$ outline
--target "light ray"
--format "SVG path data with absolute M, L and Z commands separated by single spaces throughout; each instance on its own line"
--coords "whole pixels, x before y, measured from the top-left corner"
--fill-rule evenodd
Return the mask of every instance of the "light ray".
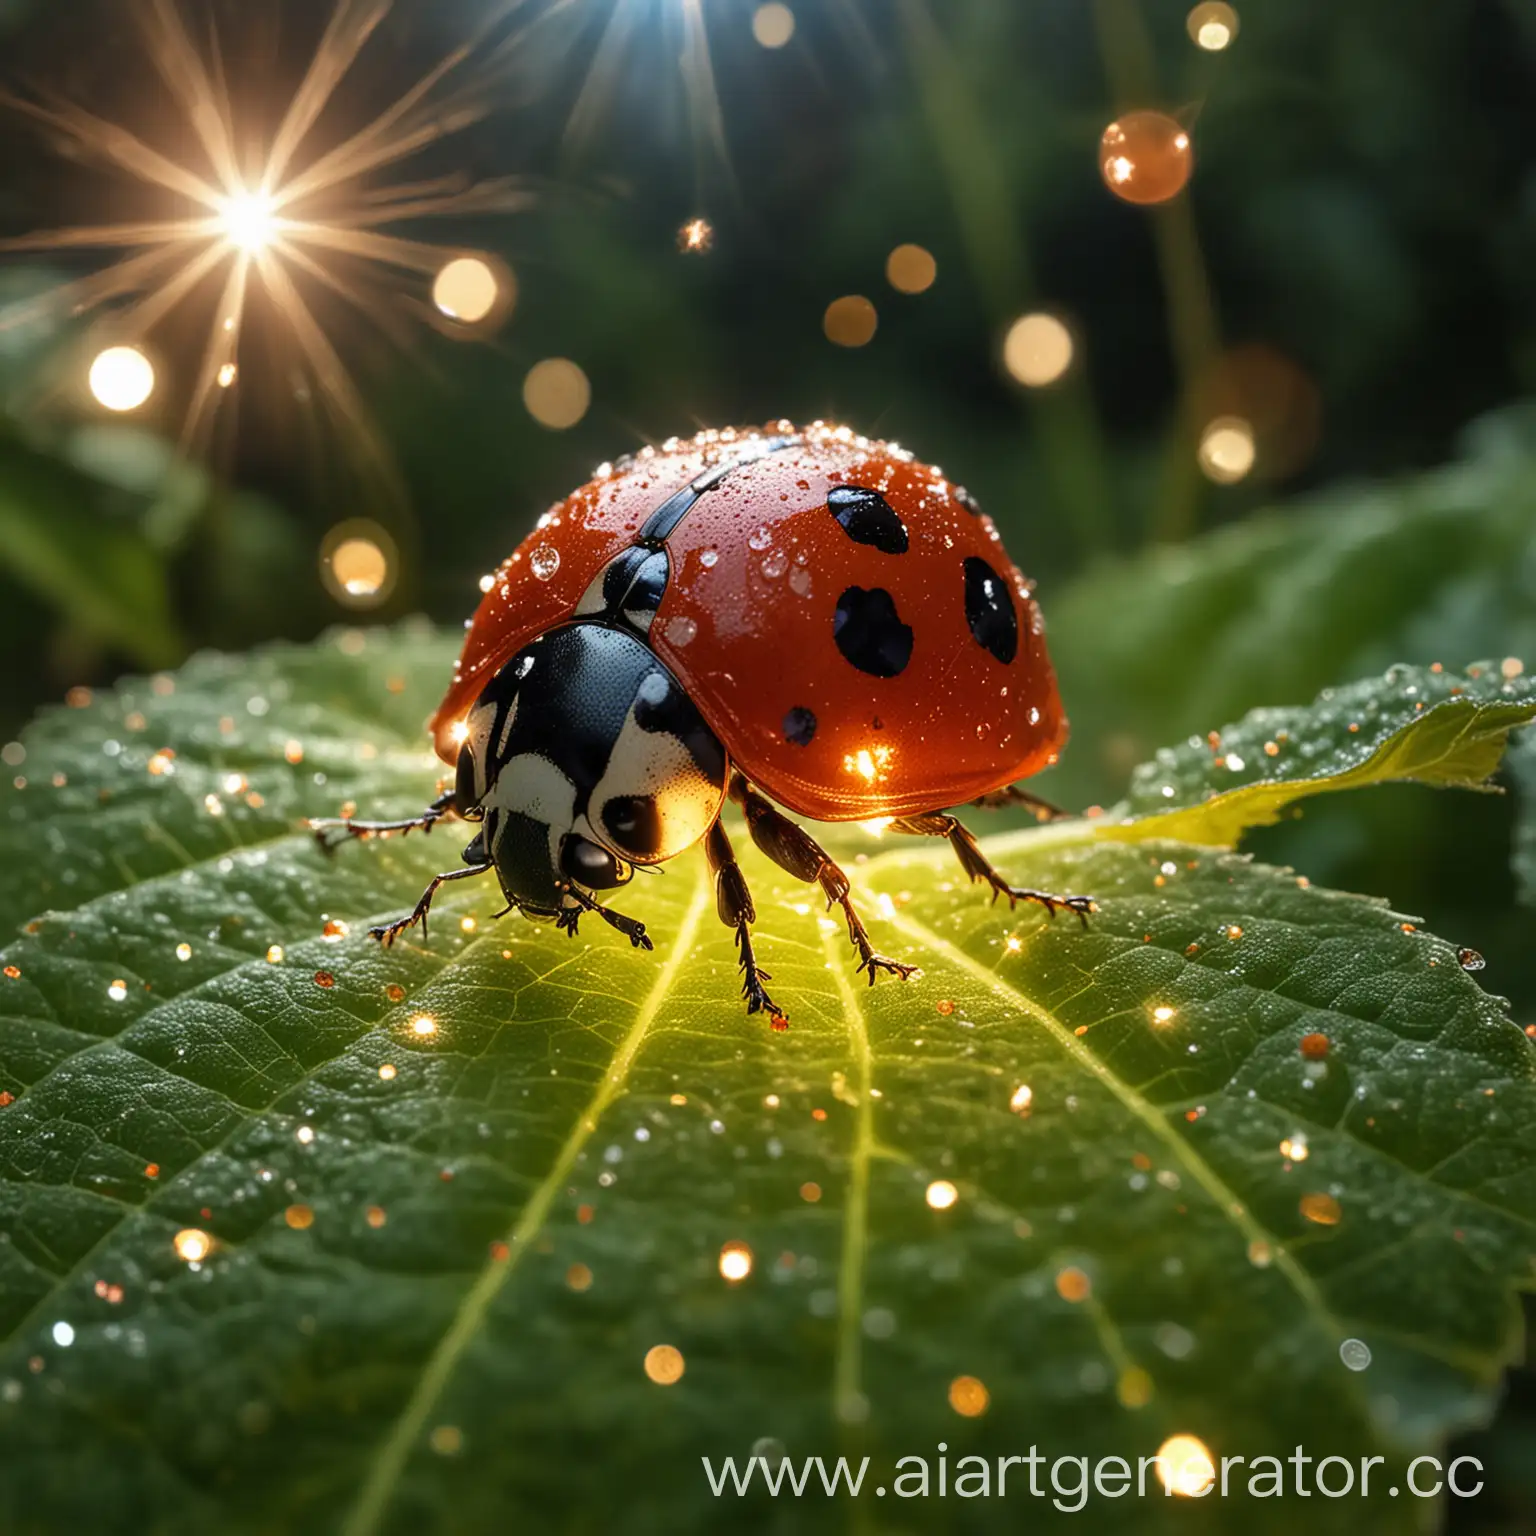
M 368 184 L 367 178 L 482 119 L 494 106 L 493 80 L 510 58 L 507 37 L 478 65 L 475 51 L 523 0 L 493 0 L 471 39 L 452 50 L 397 99 L 331 148 L 312 149 L 316 128 L 391 8 L 392 0 L 336 0 L 316 51 L 253 172 L 241 173 L 242 140 L 214 38 L 200 49 L 176 0 L 143 0 L 143 34 L 158 78 L 186 121 L 193 160 L 205 159 L 213 180 L 123 127 L 71 102 L 0 94 L 0 102 L 61 135 L 84 157 L 126 173 L 148 191 L 193 205 L 190 213 L 19 235 L 0 242 L 0 252 L 122 251 L 132 253 L 101 270 L 0 311 L 0 330 L 52 313 L 82 314 L 127 298 L 134 301 L 114 318 L 113 330 L 141 339 L 217 282 L 219 301 L 194 370 L 185 370 L 185 443 L 201 438 L 218 403 L 241 373 L 237 361 L 247 306 L 259 289 L 334 422 L 372 465 L 388 463 L 388 455 L 340 354 L 295 277 L 341 298 L 398 341 L 403 332 L 364 280 L 365 269 L 432 277 L 459 251 L 385 232 L 382 226 L 444 215 L 516 211 L 529 205 L 532 193 L 515 180 L 444 176 L 392 185 Z

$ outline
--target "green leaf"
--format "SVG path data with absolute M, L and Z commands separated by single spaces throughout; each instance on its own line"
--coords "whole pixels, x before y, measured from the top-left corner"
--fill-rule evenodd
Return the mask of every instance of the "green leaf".
M 1254 710 L 1236 724 L 1163 751 L 1133 774 L 1129 798 L 1106 819 L 1103 835 L 1129 840 L 1163 837 L 1219 846 L 1234 846 L 1247 829 L 1274 823 L 1287 807 L 1308 796 L 1396 781 L 1486 789 L 1504 754 L 1510 732 L 1536 718 L 1536 682 L 1497 662 L 1482 662 L 1457 675 L 1438 669 L 1393 667 L 1383 677 L 1325 691 L 1311 707 Z
M 96 504 L 99 488 L 87 476 L 13 437 L 0 433 L 0 564 L 18 580 L 51 601 L 91 635 L 117 645 L 143 665 L 163 665 L 179 656 L 183 648 L 172 617 L 164 556 L 138 527 L 104 513 Z
M 419 806 L 438 776 L 421 728 L 451 661 L 452 639 L 408 630 L 189 664 L 169 692 L 143 684 L 43 718 L 26 736 L 25 789 L 0 789 L 0 893 L 22 931 L 0 959 L 0 1403 L 0 1526 L 21 1531 L 845 1530 L 847 1499 L 711 1496 L 701 1465 L 777 1440 L 792 1457 L 870 1456 L 862 1513 L 899 1456 L 1019 1455 L 1148 1457 L 1173 1432 L 1197 1433 L 1219 1454 L 1382 1456 L 1375 1498 L 1308 1505 L 1318 1532 L 1404 1532 L 1425 1512 L 1378 1495 L 1453 1427 L 1485 1417 L 1520 1334 L 1513 1287 L 1530 1283 L 1536 1240 L 1536 1050 L 1445 945 L 1385 907 L 1219 851 L 1102 840 L 1088 824 L 1056 825 L 989 844 L 1014 878 L 1100 898 L 1091 926 L 989 907 L 935 843 L 893 842 L 850 868 L 878 944 L 925 967 L 911 984 L 856 985 L 844 935 L 809 892 L 748 854 L 762 952 L 793 1027 L 778 1035 L 740 1009 L 734 951 L 696 855 L 625 895 L 658 942 L 649 956 L 595 927 L 574 940 L 495 914 L 494 891 L 445 888 L 430 938 L 379 951 L 364 929 L 407 908 L 431 873 L 458 860 L 450 830 L 320 853 L 297 821 L 352 799 L 365 811 Z M 1237 1500 L 1091 1499 L 1093 1530 L 1294 1532 L 1291 1502 Z M 1013 1467 L 1007 1500 L 883 1500 L 872 1508 L 904 1529 L 1003 1531 L 1048 1513 Z M 947 1401 L 960 1375 L 985 1382 L 990 1408 L 965 1419 Z M 682 1351 L 683 1379 L 658 1386 L 642 1363 L 662 1343 Z M 733 1285 L 718 1270 L 728 1243 L 751 1246 L 752 1274 Z M 214 1240 L 195 1268 L 175 1244 L 190 1229 Z M 1359 1373 L 1339 1353 L 1353 1338 L 1372 1354 Z M 1323 1061 L 1298 1049 L 1317 1032 L 1331 1042 Z
M 1116 796 L 1130 768 L 1163 743 L 1238 717 L 1257 705 L 1304 704 L 1325 687 L 1376 673 L 1397 662 L 1460 668 L 1481 655 L 1536 656 L 1536 413 L 1527 408 L 1489 417 L 1470 432 L 1459 462 L 1389 482 L 1327 489 L 1177 547 L 1154 547 L 1136 557 L 1104 565 L 1058 594 L 1046 593 L 1053 651 L 1077 747 L 1064 758 L 1057 797 L 1073 803 Z

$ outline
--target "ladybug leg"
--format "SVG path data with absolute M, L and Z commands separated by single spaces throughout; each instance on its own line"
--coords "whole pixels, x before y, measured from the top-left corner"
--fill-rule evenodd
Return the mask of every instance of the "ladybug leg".
M 564 908 L 557 918 L 557 925 L 575 936 L 580 913 L 584 911 L 596 913 L 608 924 L 628 937 L 633 947 L 650 951 L 654 949 L 654 944 L 647 935 L 644 924 L 604 906 L 587 893 L 574 885 L 567 885 L 563 892 L 578 904 L 574 907 Z
M 706 854 L 716 881 L 717 910 L 722 922 L 734 929 L 743 979 L 742 991 L 746 1001 L 748 1014 L 767 1012 L 776 1030 L 787 1027 L 787 1016 L 773 1001 L 762 984 L 771 977 L 757 965 L 751 937 L 751 924 L 757 919 L 750 892 L 723 825 L 717 819 L 706 837 Z
M 1052 918 L 1060 907 L 1075 913 L 1086 928 L 1088 915 L 1098 909 L 1091 896 L 1058 895 L 1029 888 L 1014 887 L 992 866 L 981 850 L 973 834 L 955 817 L 942 812 L 898 819 L 892 823 L 892 830 L 913 835 L 945 837 L 949 840 L 970 880 L 988 882 L 993 892 L 993 902 L 1000 896 L 1006 896 L 1013 907 L 1021 900 L 1036 902 L 1045 907 Z
M 730 795 L 744 810 L 752 837 L 759 849 L 792 876 L 806 883 L 819 885 L 827 898 L 828 908 L 835 904 L 842 908 L 847 924 L 850 941 L 861 958 L 857 970 L 866 973 L 871 986 L 880 970 L 907 979 L 919 969 L 878 954 L 850 897 L 850 884 L 845 874 L 813 838 L 748 785 L 739 774 L 732 781 Z
M 446 882 L 479 876 L 491 872 L 495 866 L 487 862 L 433 876 L 410 916 L 392 923 L 370 929 L 370 935 L 387 948 L 403 933 L 419 923 L 425 938 L 427 931 L 427 917 L 438 889 Z
M 1019 806 L 1027 807 L 1040 823 L 1072 818 L 1073 813 L 1064 810 L 1016 785 L 1010 785 L 981 796 L 970 803 L 975 806 L 986 809 L 1001 809 Z
M 437 799 L 417 817 L 391 822 L 358 821 L 352 818 L 328 819 L 311 819 L 308 824 L 322 849 L 330 851 L 351 839 L 364 839 L 396 833 L 405 834 L 416 828 L 428 833 L 439 820 L 458 814 L 456 795 L 450 791 Z

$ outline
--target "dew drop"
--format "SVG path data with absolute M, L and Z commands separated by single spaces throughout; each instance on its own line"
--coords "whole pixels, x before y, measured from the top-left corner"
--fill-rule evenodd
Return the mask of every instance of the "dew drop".
M 707 569 L 715 566 L 719 559 L 718 551 L 712 548 L 707 548 L 701 552 L 699 557 L 701 565 Z
M 812 587 L 812 578 L 810 570 L 807 566 L 797 564 L 789 574 L 789 586 L 796 595 L 806 599 L 811 595 Z
M 1372 1354 L 1368 1345 L 1356 1338 L 1348 1338 L 1340 1344 L 1339 1353 L 1343 1364 L 1352 1371 L 1361 1372 L 1368 1368 L 1372 1360 Z
M 777 579 L 783 576 L 789 565 L 789 557 L 787 552 L 781 548 L 773 551 L 764 558 L 761 564 L 761 569 L 764 576 L 769 579 Z
M 560 555 L 558 550 L 549 545 L 540 545 L 530 554 L 530 568 L 537 579 L 547 582 L 555 576 L 560 566 Z
M 671 619 L 666 626 L 665 637 L 672 644 L 679 647 L 687 646 L 697 635 L 697 623 L 691 618 L 685 615 L 680 615 Z
M 773 535 L 770 529 L 765 525 L 760 525 L 748 540 L 748 544 L 751 549 L 758 552 L 767 550 L 772 542 Z
M 1485 968 L 1486 961 L 1483 955 L 1474 949 L 1464 947 L 1457 950 L 1457 960 L 1463 970 L 1470 972 L 1480 971 Z

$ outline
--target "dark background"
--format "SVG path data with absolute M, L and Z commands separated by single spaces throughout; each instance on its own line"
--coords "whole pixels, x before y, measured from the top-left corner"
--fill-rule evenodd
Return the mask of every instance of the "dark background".
M 826 416 L 900 441 L 969 484 L 1041 587 L 1077 741 L 1049 790 L 1073 805 L 1114 796 L 1131 764 L 1163 742 L 1396 659 L 1457 665 L 1536 644 L 1536 435 L 1520 402 L 1536 390 L 1536 13 L 1512 0 L 1249 0 L 1231 48 L 1205 54 L 1186 35 L 1186 5 L 1115 0 L 798 0 L 794 40 L 775 51 L 753 41 L 754 0 L 701 0 L 723 134 L 716 140 L 683 0 L 529 0 L 492 31 L 463 73 L 489 114 L 378 179 L 517 176 L 529 202 L 520 212 L 432 221 L 408 234 L 495 253 L 517 274 L 517 304 L 495 335 L 467 340 L 433 317 L 425 278 L 352 272 L 365 308 L 306 288 L 356 378 L 394 462 L 366 462 L 305 381 L 259 298 L 245 333 L 240 383 L 193 466 L 167 450 L 212 298 L 189 304 L 154 337 L 165 389 L 130 423 L 87 409 L 78 381 L 101 315 L 0 329 L 0 739 L 70 687 L 174 663 L 194 649 L 309 636 L 350 616 L 320 578 L 325 534 L 351 517 L 376 520 L 400 550 L 394 590 L 369 620 L 422 611 L 455 625 L 472 609 L 475 581 L 600 460 L 699 426 Z M 1507 860 L 1518 802 L 1395 789 L 1332 806 L 1257 839 L 1258 851 L 1339 885 L 1379 892 L 1489 955 L 1489 984 L 1536 1017 L 1536 961 Z M 0 0 L 0 60 L 10 89 L 64 95 L 185 158 L 188 132 L 150 67 L 128 0 Z M 12 113 L 0 114 L 0 235 L 178 211 Z M 254 146 L 299 78 L 326 18 L 314 0 L 204 1 L 186 11 L 206 44 L 216 33 L 237 117 Z M 372 116 L 487 18 L 491 0 L 399 0 L 316 130 L 321 146 Z M 1106 122 L 1130 106 L 1172 111 L 1192 132 L 1197 170 L 1184 198 L 1161 211 L 1122 205 L 1101 184 L 1095 149 Z M 1522 1531 L 1536 1526 L 1536 1396 L 1525 1374 L 1481 1453 L 1494 1457 L 1490 1494 L 1452 1516 L 1468 1529 Z M 1078 349 L 1069 377 L 1043 392 L 1018 387 L 1000 364 L 1007 324 L 1037 306 L 1069 318 Z M 568 432 L 540 427 L 523 407 L 523 376 L 550 355 L 576 360 L 592 382 L 592 409 Z M 1198 426 L 1232 407 L 1259 424 L 1256 470 L 1237 486 L 1211 486 L 1196 468 Z M 90 270 L 96 254 L 49 253 L 0 264 L 0 302 Z M 835 347 L 821 330 L 827 303 L 857 292 L 877 306 L 878 333 L 862 348 Z M 895 293 L 883 275 L 888 251 L 910 241 L 934 253 L 938 281 L 920 296 Z M 701 214 L 715 227 L 708 254 L 679 252 L 678 226 Z

